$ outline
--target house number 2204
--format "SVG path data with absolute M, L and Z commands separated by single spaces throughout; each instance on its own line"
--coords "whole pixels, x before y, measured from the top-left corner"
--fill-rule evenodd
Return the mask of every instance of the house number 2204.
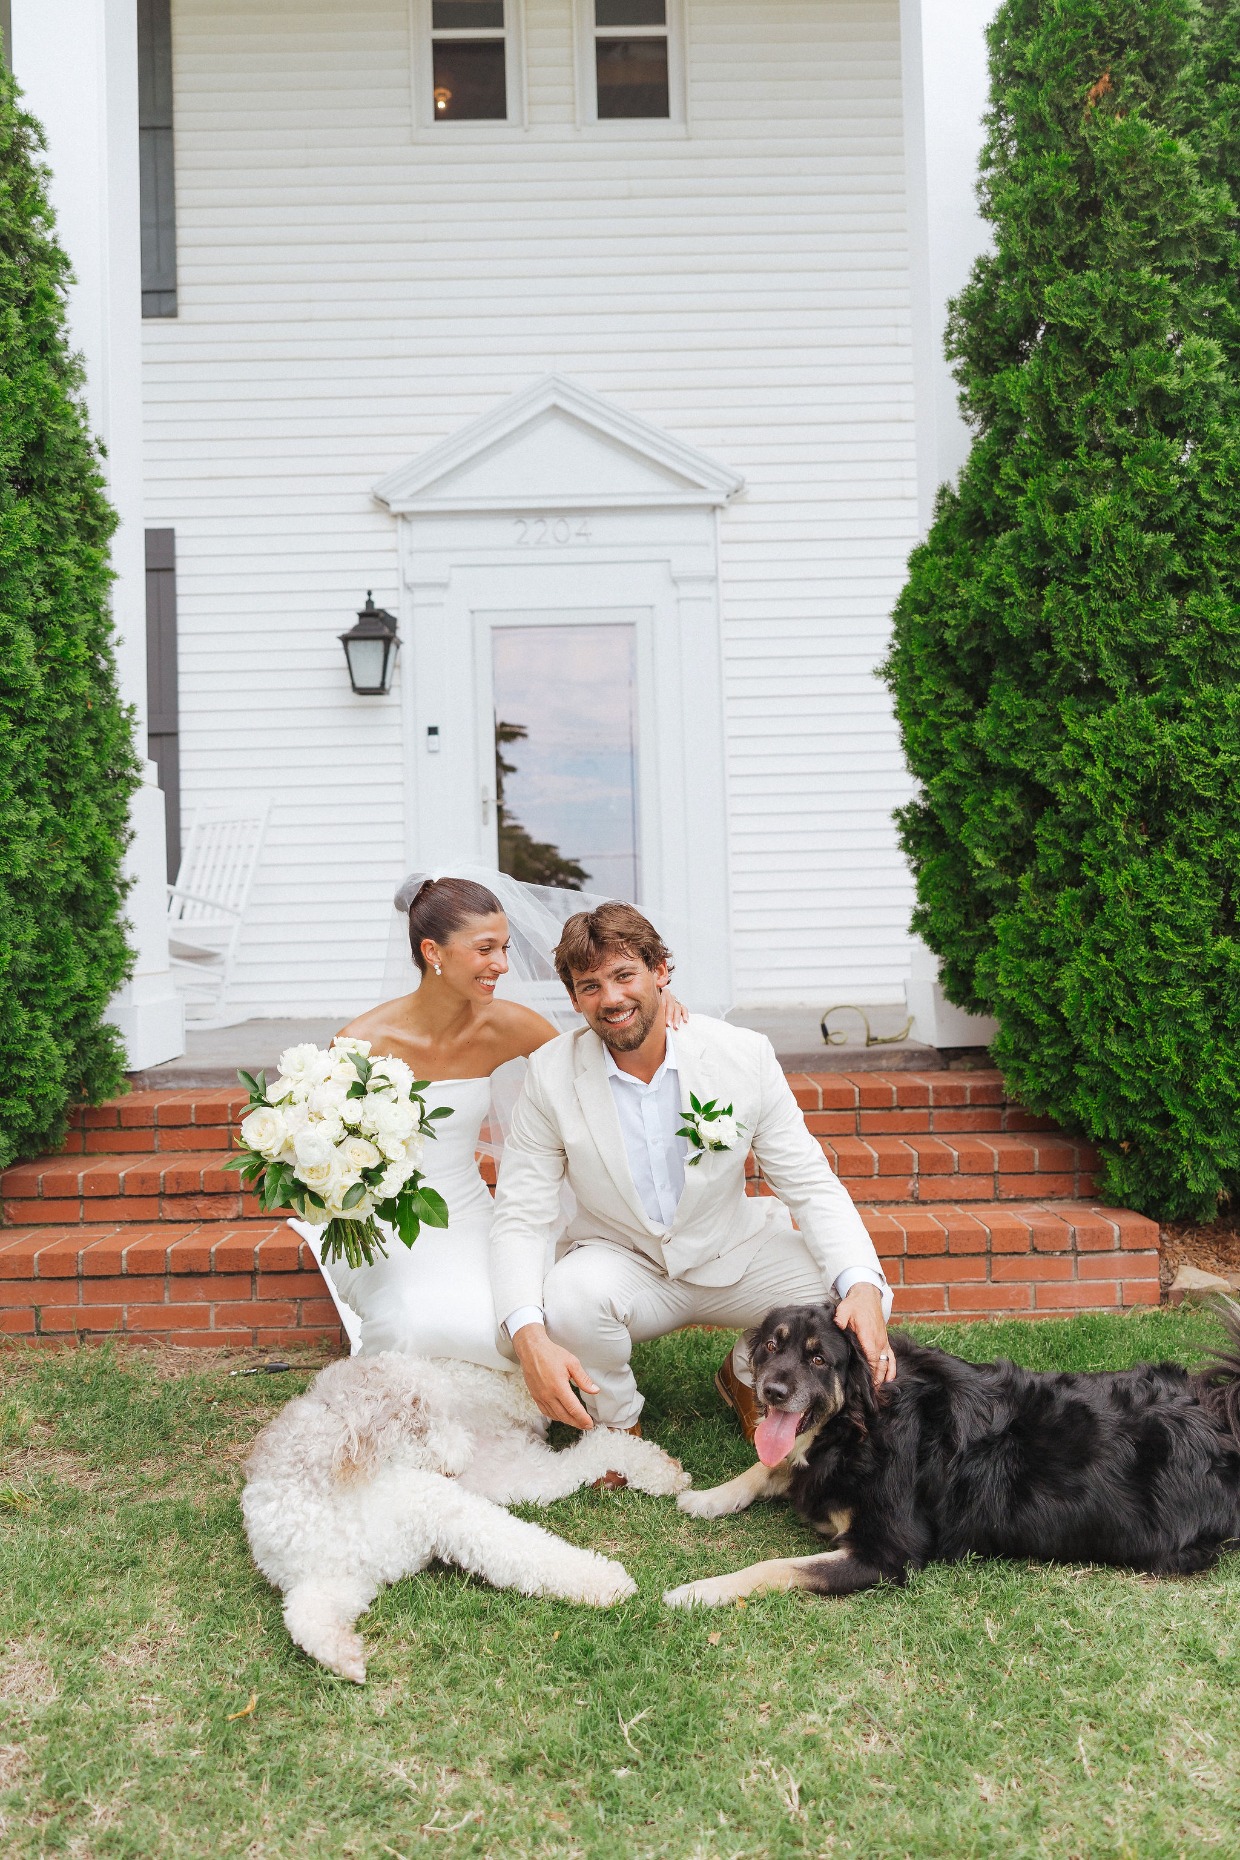
M 592 540 L 589 519 L 576 520 L 565 517 L 541 518 L 514 520 L 517 545 L 524 547 L 545 547 L 566 546 L 573 542 L 588 542 Z

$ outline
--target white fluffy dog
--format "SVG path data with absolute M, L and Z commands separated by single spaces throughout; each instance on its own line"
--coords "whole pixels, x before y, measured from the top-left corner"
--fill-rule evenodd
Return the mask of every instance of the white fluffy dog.
M 364 1648 L 353 1625 L 384 1585 L 420 1570 L 435 1558 L 460 1565 L 498 1586 L 606 1607 L 636 1592 L 621 1564 L 568 1543 L 539 1526 L 513 1518 L 501 1507 L 514 1502 L 548 1503 L 614 1470 L 640 1491 L 671 1496 L 691 1483 L 679 1464 L 650 1441 L 599 1427 L 560 1453 L 545 1445 L 545 1424 L 520 1377 L 461 1362 L 421 1359 L 388 1352 L 337 1361 L 321 1372 L 306 1393 L 290 1401 L 259 1435 L 249 1458 L 242 1507 L 252 1553 L 261 1572 L 285 1594 L 284 1621 L 293 1640 L 322 1664 L 360 1684 L 365 1678 Z

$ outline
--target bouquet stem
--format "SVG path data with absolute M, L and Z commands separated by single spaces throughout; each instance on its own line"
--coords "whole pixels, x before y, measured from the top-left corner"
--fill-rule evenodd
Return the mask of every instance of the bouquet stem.
M 386 1258 L 386 1250 L 382 1236 L 373 1219 L 357 1220 L 336 1217 L 328 1221 L 323 1229 L 320 1244 L 320 1256 L 324 1264 L 336 1263 L 342 1256 L 351 1269 L 374 1263 L 375 1254 Z

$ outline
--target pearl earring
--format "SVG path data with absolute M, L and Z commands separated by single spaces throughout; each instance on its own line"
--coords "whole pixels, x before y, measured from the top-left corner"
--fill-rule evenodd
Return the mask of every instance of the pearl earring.
M 442 971 L 441 966 L 437 963 L 433 964 L 434 971 L 437 976 L 442 976 Z

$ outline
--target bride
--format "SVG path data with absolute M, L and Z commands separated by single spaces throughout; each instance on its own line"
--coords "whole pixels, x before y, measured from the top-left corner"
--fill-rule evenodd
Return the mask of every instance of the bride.
M 448 1107 L 453 1115 L 436 1121 L 423 1166 L 427 1183 L 445 1197 L 450 1214 L 446 1230 L 424 1226 L 411 1249 L 385 1228 L 387 1255 L 354 1270 L 341 1261 L 322 1267 L 336 1293 L 354 1347 L 369 1355 L 382 1350 L 457 1359 L 511 1372 L 516 1364 L 502 1353 L 488 1270 L 492 1201 L 476 1160 L 482 1128 L 493 1107 L 492 1077 L 510 1062 L 524 1060 L 561 1031 L 534 1008 L 496 995 L 497 984 L 508 971 L 513 927 L 494 889 L 470 877 L 409 879 L 396 895 L 396 909 L 407 912 L 409 945 L 421 979 L 415 991 L 366 1011 L 341 1031 L 369 1042 L 372 1054 L 400 1057 L 429 1083 L 427 1108 Z M 550 956 L 559 925 L 540 899 L 578 910 L 596 901 L 571 893 L 556 894 L 488 874 L 523 920 L 520 965 L 527 977 L 555 978 Z M 318 1229 L 295 1220 L 291 1225 L 317 1249 Z M 683 1022 L 684 1009 L 671 1000 L 672 1025 Z M 556 981 L 562 1011 L 570 1005 Z

